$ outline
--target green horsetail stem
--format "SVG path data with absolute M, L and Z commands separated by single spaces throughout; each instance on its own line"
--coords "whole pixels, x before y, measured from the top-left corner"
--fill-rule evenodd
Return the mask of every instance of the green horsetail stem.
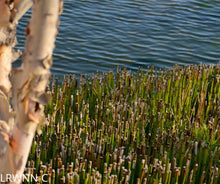
M 220 65 L 177 66 L 168 70 L 158 70 L 153 67 L 149 68 L 144 72 L 141 68 L 136 74 L 126 69 L 122 70 L 118 69 L 117 73 L 110 72 L 106 74 L 94 74 L 90 78 L 82 75 L 79 79 L 75 75 L 65 76 L 63 82 L 59 83 L 57 78 L 53 79 L 47 88 L 47 92 L 52 96 L 51 102 L 45 108 L 45 116 L 48 123 L 41 127 L 42 131 L 41 135 L 36 134 L 31 149 L 27 166 L 26 173 L 31 173 L 39 175 L 46 174 L 48 182 L 53 184 L 64 183 L 95 184 L 131 184 L 142 183 L 157 184 L 161 183 L 166 184 L 211 183 L 215 184 L 220 183 Z

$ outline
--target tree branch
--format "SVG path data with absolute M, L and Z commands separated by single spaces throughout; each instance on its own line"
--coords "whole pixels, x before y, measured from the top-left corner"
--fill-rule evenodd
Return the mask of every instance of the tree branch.
M 55 38 L 57 33 L 58 19 L 59 12 L 61 8 L 60 5 L 61 0 L 34 0 L 32 15 L 29 25 L 26 30 L 26 48 L 22 58 L 23 63 L 21 67 L 14 70 L 12 77 L 12 83 L 13 107 L 16 113 L 15 124 L 11 134 L 10 133 L 10 128 L 6 123 L 2 123 L 2 128 L 6 124 L 6 128 L 0 129 L 0 148 L 2 143 L 5 150 L 1 156 L 0 154 L 0 163 L 3 164 L 8 167 L 0 167 L 0 173 L 5 174 L 22 174 L 24 170 L 28 157 L 29 152 L 37 126 L 44 121 L 43 105 L 47 103 L 50 98 L 45 92 L 46 87 L 50 76 L 50 68 L 52 64 L 52 54 L 54 47 Z M 11 65 L 4 65 L 12 62 L 9 58 L 7 61 L 5 53 L 11 57 L 14 44 L 10 44 L 10 48 L 0 47 L 0 51 L 3 50 L 0 54 L 0 68 L 7 66 L 7 68 L 2 69 L 3 73 L 0 82 L 0 87 L 10 89 L 10 83 L 8 79 L 8 75 L 11 69 Z M 15 2 L 13 12 L 18 7 L 17 15 L 13 16 L 9 16 L 12 20 L 9 20 L 9 25 L 14 25 L 23 13 L 30 5 L 30 0 L 19 1 L 13 1 Z M 4 93 L 0 94 L 0 102 L 5 100 Z M 0 24 L 7 25 L 7 21 L 4 20 L 0 18 Z M 1 37 L 1 30 L 0 32 L 0 39 Z M 10 114 L 9 109 L 7 112 Z M 7 33 L 5 37 L 9 35 Z M 4 154 L 8 152 L 10 154 Z
M 11 20 L 13 23 L 17 23 L 22 16 L 32 7 L 33 3 L 33 1 L 31 0 L 15 0 L 14 3 L 14 7 L 12 15 Z

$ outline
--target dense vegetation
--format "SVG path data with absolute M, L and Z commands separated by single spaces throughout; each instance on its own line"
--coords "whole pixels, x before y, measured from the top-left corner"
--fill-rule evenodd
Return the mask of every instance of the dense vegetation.
M 95 75 L 88 77 L 83 76 L 79 79 L 68 75 L 59 87 L 57 79 L 53 80 L 48 88 L 48 93 L 51 93 L 52 99 L 50 104 L 46 106 L 45 111 L 48 124 L 42 126 L 42 135 L 36 135 L 32 146 L 26 171 L 27 173 L 48 174 L 48 179 L 52 183 L 113 184 L 120 183 L 125 184 L 150 183 L 200 183 L 215 184 L 220 183 L 220 65 L 212 66 L 199 65 L 182 67 L 178 66 L 169 70 L 158 70 L 152 67 L 145 72 L 141 70 L 134 74 L 125 69 L 116 73 L 111 72 L 107 74 Z

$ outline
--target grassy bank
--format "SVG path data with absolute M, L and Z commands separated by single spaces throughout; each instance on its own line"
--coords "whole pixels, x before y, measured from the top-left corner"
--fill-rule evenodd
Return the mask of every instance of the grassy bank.
M 155 71 L 157 69 L 149 68 L 146 72 L 140 71 L 134 74 L 124 70 L 120 71 L 115 74 L 111 72 L 103 75 L 94 75 L 89 78 L 83 76 L 79 79 L 70 76 L 66 77 L 61 86 L 58 86 L 58 80 L 53 80 L 47 92 L 52 94 L 52 102 L 44 108 L 49 124 L 43 126 L 41 135 L 36 135 L 32 147 L 26 172 L 41 175 L 46 174 L 51 183 L 114 184 L 118 183 L 127 184 L 145 183 L 149 184 L 154 183 L 211 183 L 215 184 L 220 183 L 220 65 L 214 66 L 200 66 L 176 67 L 172 69 Z

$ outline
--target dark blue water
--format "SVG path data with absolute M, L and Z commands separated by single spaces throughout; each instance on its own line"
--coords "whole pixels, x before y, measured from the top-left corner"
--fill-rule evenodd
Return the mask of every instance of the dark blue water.
M 111 70 L 115 71 L 117 67 L 126 67 L 130 70 L 135 71 L 140 67 L 144 69 L 153 64 L 158 67 L 167 68 L 176 64 L 180 65 L 205 63 L 206 64 L 217 64 L 220 60 L 220 0 L 122 0 L 64 0 L 64 11 L 61 17 L 61 23 L 54 53 L 54 64 L 52 70 L 53 74 L 61 76 L 65 74 L 90 74 L 97 71 L 104 72 Z M 25 40 L 24 32 L 30 13 L 27 13 L 20 23 L 18 30 L 18 39 L 19 43 L 18 48 L 23 49 L 24 40 Z

